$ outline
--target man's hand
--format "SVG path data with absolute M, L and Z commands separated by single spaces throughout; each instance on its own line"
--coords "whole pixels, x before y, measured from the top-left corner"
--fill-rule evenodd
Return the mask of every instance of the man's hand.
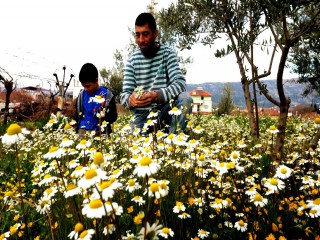
M 158 100 L 158 96 L 156 92 L 145 92 L 142 96 L 137 98 L 137 96 L 135 92 L 131 94 L 129 98 L 129 105 L 132 107 L 144 107 L 150 105 L 154 102 Z

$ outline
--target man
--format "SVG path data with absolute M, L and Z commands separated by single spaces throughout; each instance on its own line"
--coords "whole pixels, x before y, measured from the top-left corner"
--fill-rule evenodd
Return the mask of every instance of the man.
M 134 119 L 131 127 L 143 128 L 148 119 L 150 112 L 154 113 L 159 112 L 157 119 L 157 128 L 162 130 L 168 126 L 169 133 L 174 133 L 178 130 L 184 130 L 187 124 L 186 115 L 192 112 L 192 99 L 186 91 L 186 81 L 179 67 L 177 57 L 174 51 L 170 48 L 157 42 L 158 31 L 154 17 L 149 13 L 142 13 L 136 18 L 135 27 L 135 34 L 136 42 L 139 47 L 129 59 L 124 71 L 124 75 L 123 88 L 120 97 L 121 104 L 127 108 L 133 110 Z M 181 110 L 181 114 L 176 116 L 169 113 L 171 107 L 175 107 Z

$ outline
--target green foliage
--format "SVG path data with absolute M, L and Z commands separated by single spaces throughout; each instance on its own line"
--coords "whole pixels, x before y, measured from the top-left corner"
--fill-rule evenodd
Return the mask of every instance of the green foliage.
M 103 68 L 100 70 L 100 74 L 103 80 L 103 84 L 114 92 L 116 96 L 116 100 L 118 101 L 119 99 L 119 95 L 122 90 L 123 79 L 124 59 L 122 52 L 120 50 L 116 50 L 115 54 L 114 52 L 114 57 L 115 63 L 113 67 L 109 69 Z
M 221 115 L 226 114 L 230 114 L 232 111 L 234 107 L 233 99 L 232 94 L 232 87 L 229 85 L 224 85 L 223 88 L 223 94 L 219 101 L 218 106 L 217 114 L 220 116 Z

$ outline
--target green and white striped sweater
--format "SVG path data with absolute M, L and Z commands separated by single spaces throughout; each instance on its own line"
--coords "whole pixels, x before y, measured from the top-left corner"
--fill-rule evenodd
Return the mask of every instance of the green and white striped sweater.
M 139 49 L 135 51 L 128 61 L 128 62 L 124 70 L 124 75 L 123 88 L 120 97 L 121 104 L 128 108 L 130 108 L 128 103 L 129 97 L 134 91 L 138 87 L 142 86 L 144 91 L 156 91 L 158 94 L 158 105 L 167 102 L 176 97 L 182 92 L 184 92 L 186 88 L 186 81 L 179 66 L 177 56 L 173 49 L 165 45 L 160 45 L 160 47 L 156 54 L 153 58 L 146 58 Z M 137 110 L 141 110 L 150 109 L 151 106 L 147 107 L 141 108 L 134 108 Z

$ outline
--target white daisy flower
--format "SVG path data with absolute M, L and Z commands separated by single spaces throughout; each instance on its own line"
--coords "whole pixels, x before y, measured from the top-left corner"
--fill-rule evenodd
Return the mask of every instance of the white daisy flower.
M 141 188 L 141 185 L 135 180 L 137 179 L 129 179 L 126 185 L 127 185 L 126 188 L 126 190 L 130 192 L 130 193 Z
M 134 170 L 133 174 L 135 174 L 140 177 L 151 176 L 151 174 L 155 174 L 158 170 L 160 168 L 159 164 L 155 163 L 149 156 L 145 156 L 138 162 L 136 167 Z
M 247 230 L 247 226 L 248 224 L 241 219 L 235 223 L 234 226 L 236 229 L 242 232 L 245 232 Z
M 198 232 L 197 236 L 201 239 L 207 238 L 209 235 L 211 233 L 202 229 L 199 229 Z
M 2 143 L 8 146 L 15 144 L 17 144 L 25 139 L 25 134 L 27 134 L 31 133 L 24 128 L 21 128 L 18 124 L 12 123 L 8 128 L 5 135 L 3 136 L 2 137 Z
M 154 119 L 158 117 L 158 112 L 156 112 L 150 111 L 149 115 L 147 117 L 148 119 L 152 119 L 153 118 Z
M 107 205 L 107 204 L 102 202 L 102 200 L 98 198 L 98 199 L 89 200 L 91 201 L 83 206 L 85 207 L 82 208 L 82 214 L 88 217 L 89 218 L 101 218 L 106 215 L 106 213 L 105 209 Z
M 94 99 L 93 97 L 93 102 L 100 103 L 101 103 L 105 102 L 105 98 L 103 96 L 99 95 L 95 95 Z
M 168 112 L 169 114 L 170 115 L 178 116 L 182 114 L 182 111 L 176 107 L 174 107 Z
M 84 167 L 80 165 L 79 166 L 78 165 L 72 173 L 71 172 L 71 177 L 74 178 L 81 178 L 89 168 L 88 167 Z
M 131 199 L 133 201 L 137 203 L 138 203 L 139 206 L 144 205 L 146 201 L 140 196 L 135 196 L 135 197 Z
M 57 180 L 57 177 L 53 176 L 49 175 L 51 174 L 46 174 L 43 178 L 38 184 L 39 186 L 44 185 L 50 184 L 54 181 Z
M 68 238 L 72 239 L 73 238 L 75 240 L 77 240 L 79 235 L 79 232 L 82 232 L 84 229 L 84 227 L 82 223 L 78 222 L 75 226 L 73 231 L 69 233 Z
M 90 147 L 92 143 L 91 142 L 84 139 L 80 141 L 80 142 L 76 147 L 77 151 L 78 150 L 86 149 Z
M 49 149 L 48 153 L 44 154 L 43 157 L 47 159 L 53 159 L 60 158 L 65 155 L 65 150 L 54 146 Z
M 276 125 L 272 125 L 268 128 L 270 129 L 265 130 L 268 132 L 272 134 L 275 134 L 279 132 L 279 130 L 274 126 Z
M 184 212 L 181 214 L 177 216 L 181 219 L 184 219 L 191 218 L 191 215 L 185 212 Z
M 42 214 L 46 214 L 49 213 L 49 212 L 51 208 L 51 204 L 55 203 L 53 199 L 49 199 L 45 197 L 41 197 L 38 201 L 38 203 L 36 207 L 36 211 Z
M 93 168 L 86 170 L 86 171 L 83 177 L 79 180 L 78 185 L 80 188 L 87 189 L 93 185 L 101 181 L 101 180 L 105 180 L 107 178 L 106 173 L 106 172 L 100 169 L 94 169 Z
M 230 158 L 229 159 L 233 162 L 237 163 L 239 161 L 240 157 L 240 152 L 238 151 L 234 151 L 230 154 Z
M 139 233 L 138 238 L 139 239 L 158 239 L 158 237 L 157 237 L 161 231 L 162 227 L 162 225 L 158 225 L 158 222 L 153 223 L 150 227 L 150 225 L 148 221 L 146 224 L 146 228 L 144 227 L 142 227 Z
M 264 198 L 258 193 L 254 194 L 256 195 L 251 195 L 250 198 L 250 202 L 253 202 L 255 206 L 264 207 L 266 204 L 267 206 L 268 200 L 269 199 Z
M 74 184 L 69 184 L 69 186 L 68 184 L 64 193 L 63 193 L 65 198 L 66 198 L 77 195 L 81 192 L 79 187 L 78 187 Z
M 91 240 L 94 234 L 95 234 L 95 230 L 93 229 L 90 229 L 82 231 L 77 240 Z
M 275 178 L 270 178 L 262 181 L 264 181 L 264 184 L 263 184 L 267 189 L 268 187 L 267 195 L 275 193 L 279 190 L 281 190 L 285 188 L 285 185 L 283 181 L 279 179 Z
M 279 165 L 276 171 L 275 177 L 278 178 L 282 179 L 286 179 L 290 177 L 292 172 L 294 171 L 288 167 L 284 165 L 280 165 L 280 167 Z
M 171 228 L 164 227 L 164 229 L 163 227 L 160 233 L 159 231 L 159 235 L 164 238 L 167 239 L 168 239 L 169 236 L 172 237 L 174 236 L 174 233 Z
M 113 224 L 109 224 L 103 228 L 103 233 L 105 236 L 109 234 L 112 234 L 116 229 L 115 225 Z
M 59 146 L 63 148 L 67 148 L 73 145 L 74 141 L 72 140 L 67 139 L 69 138 L 63 138 L 63 139 Z
M 196 127 L 192 129 L 193 132 L 198 134 L 202 134 L 200 133 L 204 132 L 204 128 L 203 128 L 199 125 L 196 126 Z

